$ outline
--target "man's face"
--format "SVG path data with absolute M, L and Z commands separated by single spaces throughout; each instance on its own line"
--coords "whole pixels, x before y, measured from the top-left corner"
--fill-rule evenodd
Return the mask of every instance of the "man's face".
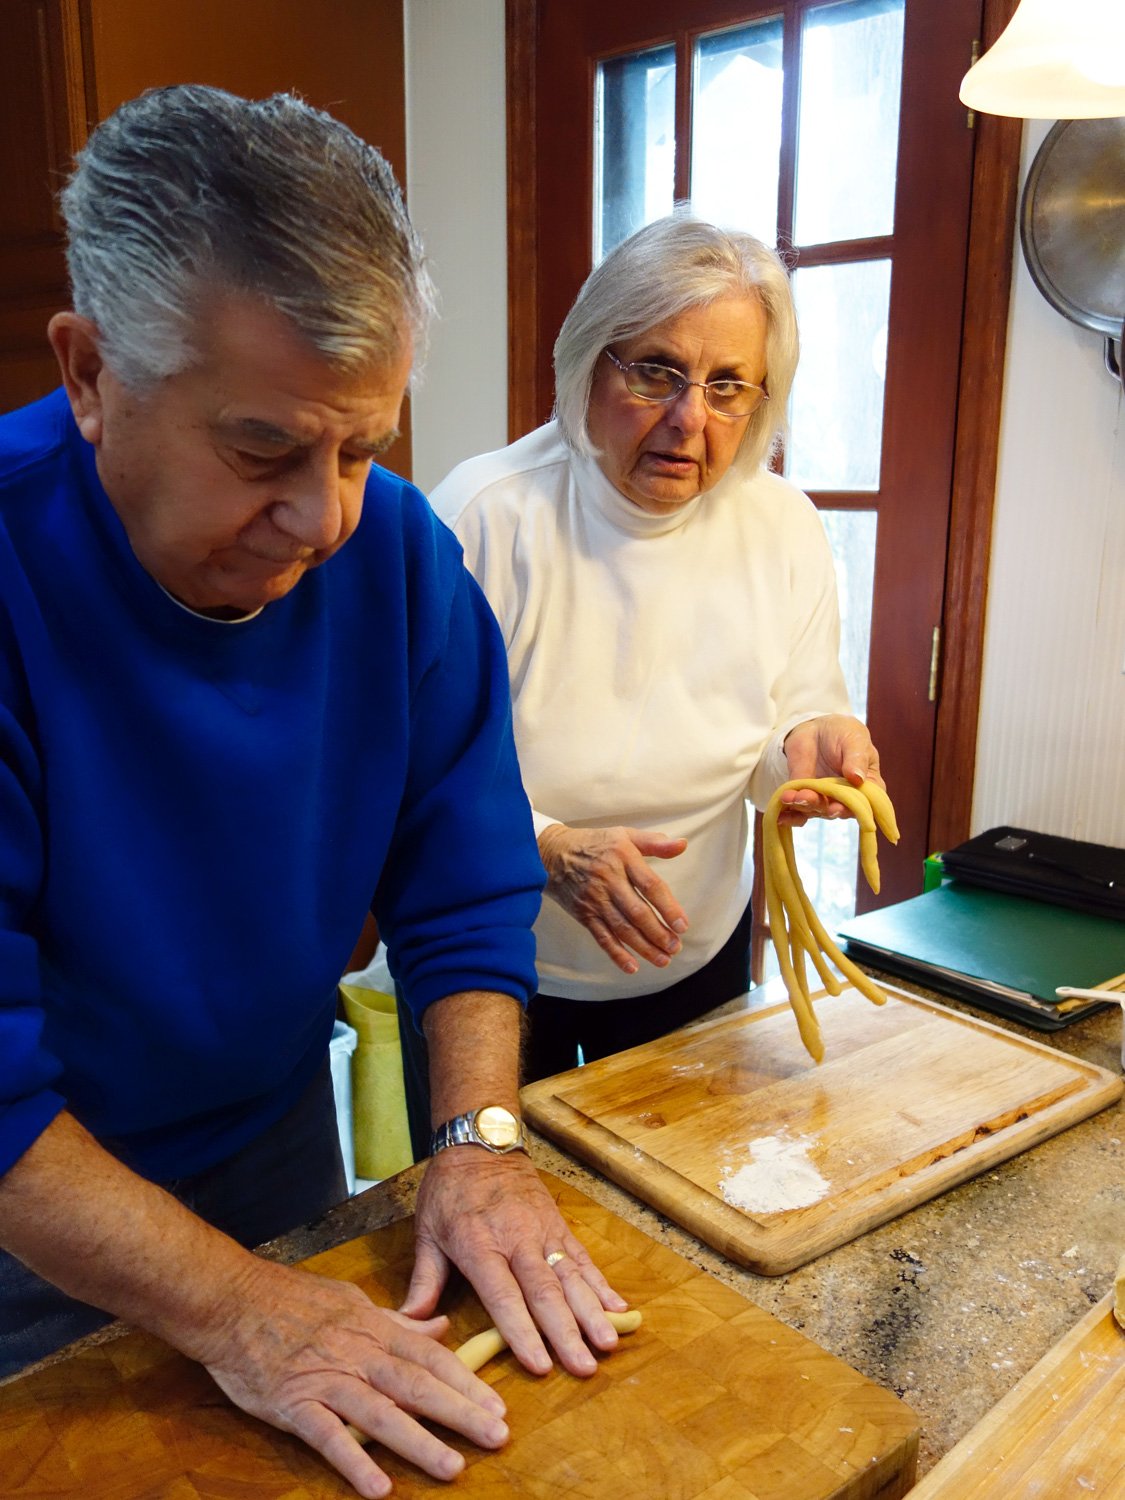
M 341 375 L 303 341 L 283 316 L 251 298 L 228 296 L 212 307 L 201 328 L 199 362 L 140 396 L 132 394 L 103 365 L 97 377 L 96 420 L 79 426 L 96 447 L 98 472 L 141 564 L 172 595 L 195 610 L 247 613 L 289 593 L 306 571 L 324 562 L 348 540 L 358 524 L 369 465 L 394 439 L 411 362 L 409 343 L 397 357 L 357 375 Z

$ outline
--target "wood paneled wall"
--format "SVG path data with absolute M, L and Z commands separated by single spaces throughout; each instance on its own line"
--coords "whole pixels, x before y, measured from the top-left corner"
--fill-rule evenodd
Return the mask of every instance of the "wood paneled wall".
M 290 89 L 333 114 L 383 151 L 402 184 L 406 178 L 403 0 L 180 0 L 174 5 L 142 0 L 4 0 L 4 40 L 0 59 L 0 411 L 35 398 L 56 384 L 56 371 L 45 336 L 46 321 L 67 299 L 61 227 L 54 204 L 74 151 L 82 145 L 92 125 L 145 88 L 184 82 L 210 83 L 252 97 Z M 410 473 L 409 425 L 387 461 L 401 472 Z

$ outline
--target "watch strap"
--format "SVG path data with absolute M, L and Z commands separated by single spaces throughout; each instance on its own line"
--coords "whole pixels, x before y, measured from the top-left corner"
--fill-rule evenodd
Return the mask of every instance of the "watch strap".
M 431 1155 L 449 1147 L 458 1145 L 480 1143 L 474 1132 L 472 1114 L 463 1114 L 446 1121 L 433 1132 L 431 1143 Z
M 518 1128 L 518 1139 L 509 1146 L 498 1146 L 486 1140 L 477 1129 L 476 1118 L 479 1111 L 475 1110 L 454 1117 L 446 1121 L 433 1131 L 430 1144 L 430 1156 L 452 1146 L 468 1144 L 481 1146 L 495 1154 L 505 1154 L 514 1150 L 527 1151 L 529 1144 L 526 1130 L 522 1122 L 516 1117 Z

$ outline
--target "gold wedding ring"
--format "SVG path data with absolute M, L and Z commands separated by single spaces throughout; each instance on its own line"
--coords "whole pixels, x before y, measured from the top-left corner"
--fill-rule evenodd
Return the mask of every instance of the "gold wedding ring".
M 549 1254 L 545 1257 L 547 1266 L 552 1268 L 566 1258 L 565 1252 L 555 1251 Z

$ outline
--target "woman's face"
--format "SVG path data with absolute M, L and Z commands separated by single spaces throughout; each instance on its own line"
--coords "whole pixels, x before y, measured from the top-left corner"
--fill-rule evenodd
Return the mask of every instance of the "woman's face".
M 711 412 L 698 385 L 688 386 L 678 398 L 666 403 L 650 403 L 629 392 L 622 374 L 603 353 L 596 367 L 588 411 L 588 431 L 600 453 L 599 466 L 617 489 L 644 512 L 667 515 L 716 485 L 724 477 L 740 446 L 750 417 L 730 418 Z M 766 379 L 766 315 L 757 298 L 731 294 L 704 306 L 692 308 L 638 335 L 613 344 L 613 352 L 623 364 L 644 361 L 668 365 L 692 381 L 735 379 L 761 385 Z

